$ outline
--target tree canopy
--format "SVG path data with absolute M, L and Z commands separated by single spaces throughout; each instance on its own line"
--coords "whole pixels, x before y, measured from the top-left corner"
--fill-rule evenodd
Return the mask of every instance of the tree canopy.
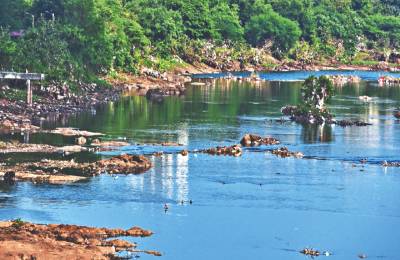
M 185 56 L 181 51 L 199 41 L 233 45 L 261 47 L 270 42 L 270 51 L 276 58 L 296 58 L 302 54 L 297 50 L 306 49 L 322 58 L 331 59 L 353 60 L 360 53 L 370 49 L 380 51 L 388 49 L 398 49 L 400 40 L 400 2 L 396 0 L 199 0 L 0 0 L 0 64 L 2 68 L 21 70 L 27 68 L 55 74 L 54 68 L 59 68 L 57 74 L 75 76 L 106 74 L 114 70 L 136 71 L 139 65 L 146 62 L 150 56 L 164 58 L 172 56 Z M 40 63 L 28 64 L 24 59 L 36 57 L 34 52 L 26 49 L 26 44 L 32 44 L 43 57 L 53 57 L 50 47 L 60 51 L 62 55 L 58 55 L 50 66 L 44 66 Z M 64 71 L 60 74 L 61 64 L 69 64 Z M 21 36 L 12 36 L 12 32 L 23 32 Z

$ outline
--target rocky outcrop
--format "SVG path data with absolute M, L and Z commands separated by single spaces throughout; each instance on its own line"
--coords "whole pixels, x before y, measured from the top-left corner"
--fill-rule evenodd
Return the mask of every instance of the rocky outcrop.
M 47 131 L 48 133 L 61 135 L 64 136 L 76 137 L 76 136 L 80 137 L 76 140 L 78 141 L 86 143 L 84 138 L 87 137 L 92 137 L 103 136 L 104 134 L 96 132 L 92 132 L 83 130 L 80 130 L 75 128 L 71 128 L 67 127 L 69 128 L 57 128 L 53 130 Z
M 400 167 L 400 162 L 390 162 L 384 161 L 382 164 L 382 166 L 387 167 Z
M 150 160 L 143 156 L 129 155 L 121 155 L 118 156 L 91 163 L 78 163 L 73 160 L 69 161 L 53 160 L 49 160 L 45 159 L 39 162 L 34 162 L 22 163 L 15 165 L 0 165 L 0 177 L 4 178 L 7 172 L 11 171 L 15 173 L 15 179 L 18 181 L 31 181 L 37 183 L 47 183 L 60 184 L 68 182 L 74 182 L 83 180 L 89 177 L 104 173 L 113 174 L 137 174 L 142 173 L 148 170 L 152 167 Z
M 369 126 L 373 124 L 368 123 L 358 120 L 340 120 L 338 121 L 334 121 L 333 123 L 342 127 L 355 126 Z
M 293 152 L 289 151 L 287 147 L 281 147 L 281 148 L 274 150 L 271 151 L 271 153 L 280 157 L 285 158 L 292 157 L 299 158 L 303 158 L 304 156 L 305 155 L 300 152 Z
M 94 166 L 95 171 L 106 172 L 110 174 L 133 174 L 142 173 L 148 170 L 153 166 L 149 159 L 144 156 L 132 155 L 119 155 L 121 156 L 114 157 L 110 159 L 106 159 L 95 163 Z
M 200 150 L 199 152 L 208 154 L 213 155 L 222 155 L 233 156 L 237 157 L 242 155 L 242 150 L 240 146 L 238 145 L 232 145 L 234 146 L 229 146 L 217 147 L 208 149 Z
M 24 222 L 20 220 L 6 222 L 0 222 L 0 259 L 75 259 L 79 256 L 79 259 L 118 259 L 115 253 L 123 251 L 136 252 L 142 252 L 146 253 L 147 251 L 136 250 L 137 245 L 124 240 L 118 239 L 108 240 L 111 238 L 124 237 L 147 237 L 154 234 L 150 231 L 135 227 L 127 230 L 117 229 L 97 228 L 72 225 L 61 225 L 55 224 L 43 225 Z M 162 255 L 155 251 L 148 251 L 148 253 L 155 255 Z
M 349 75 L 351 76 L 339 75 L 331 75 L 333 76 L 328 76 L 328 78 L 334 85 L 338 86 L 342 86 L 346 84 L 358 84 L 361 82 L 361 78 L 357 76 Z
M 276 139 L 271 137 L 267 137 L 263 138 L 260 136 L 252 134 L 247 134 L 240 140 L 241 145 L 246 147 L 264 145 L 276 145 L 280 143 L 279 140 Z
M 1 142 L 0 140 L 0 153 L 71 153 L 87 151 L 88 149 L 84 147 L 78 145 L 59 147 L 43 144 L 31 144 L 11 142 Z

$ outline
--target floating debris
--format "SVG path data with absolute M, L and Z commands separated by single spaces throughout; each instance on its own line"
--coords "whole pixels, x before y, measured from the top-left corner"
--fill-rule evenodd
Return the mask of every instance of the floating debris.
M 287 147 L 282 147 L 278 149 L 272 151 L 272 154 L 279 156 L 283 158 L 292 157 L 299 158 L 303 158 L 304 156 L 304 154 L 300 152 L 293 152 L 289 151 Z
M 260 136 L 252 134 L 247 134 L 240 140 L 241 145 L 246 147 L 264 145 L 275 145 L 280 144 L 279 140 L 276 139 L 271 137 L 267 137 L 263 138 Z

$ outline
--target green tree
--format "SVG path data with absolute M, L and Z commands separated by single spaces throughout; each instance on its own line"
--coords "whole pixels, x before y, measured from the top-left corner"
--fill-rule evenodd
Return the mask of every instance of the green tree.
M 213 38 L 219 40 L 223 40 L 242 41 L 244 34 L 244 30 L 240 23 L 238 12 L 238 5 L 229 6 L 228 3 L 221 1 L 211 8 L 211 16 L 212 24 Z
M 329 101 L 333 94 L 334 88 L 332 83 L 326 76 L 322 76 L 318 78 L 314 76 L 310 76 L 310 77 L 306 79 L 302 87 L 301 92 L 303 101 L 305 105 L 313 109 L 315 108 L 319 110 L 325 109 L 325 104 Z
M 279 57 L 288 51 L 295 45 L 301 35 L 301 31 L 297 23 L 281 16 L 273 10 L 269 4 L 263 4 L 262 0 L 257 0 L 254 5 L 253 8 L 255 15 L 251 17 L 245 28 L 247 41 L 255 46 L 263 45 L 266 40 L 272 40 L 273 42 L 274 53 Z

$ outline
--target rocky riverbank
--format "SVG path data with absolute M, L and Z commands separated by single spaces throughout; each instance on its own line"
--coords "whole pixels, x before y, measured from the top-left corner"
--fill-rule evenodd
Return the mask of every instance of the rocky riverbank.
M 84 180 L 90 177 L 99 175 L 104 173 L 111 174 L 137 174 L 144 173 L 152 167 L 152 164 L 148 158 L 144 156 L 126 155 L 120 155 L 109 159 L 105 159 L 91 163 L 79 163 L 72 160 L 68 161 L 58 160 L 52 160 L 44 159 L 38 162 L 33 162 L 19 163 L 14 165 L 0 164 L 0 176 L 4 180 L 2 181 L 12 185 L 15 181 L 30 181 L 36 183 L 44 183 L 61 184 L 71 182 L 75 182 Z
M 68 225 L 48 224 L 48 225 L 28 223 L 21 220 L 13 220 L 15 221 L 0 222 L 0 259 L 78 259 L 115 259 L 121 259 L 115 254 L 119 252 L 129 252 L 132 254 L 145 253 L 161 257 L 161 253 L 155 251 L 137 250 L 137 244 L 117 238 L 120 237 L 148 237 L 154 234 L 150 231 L 137 227 L 133 227 L 127 230 L 119 229 L 98 228 L 72 225 Z

